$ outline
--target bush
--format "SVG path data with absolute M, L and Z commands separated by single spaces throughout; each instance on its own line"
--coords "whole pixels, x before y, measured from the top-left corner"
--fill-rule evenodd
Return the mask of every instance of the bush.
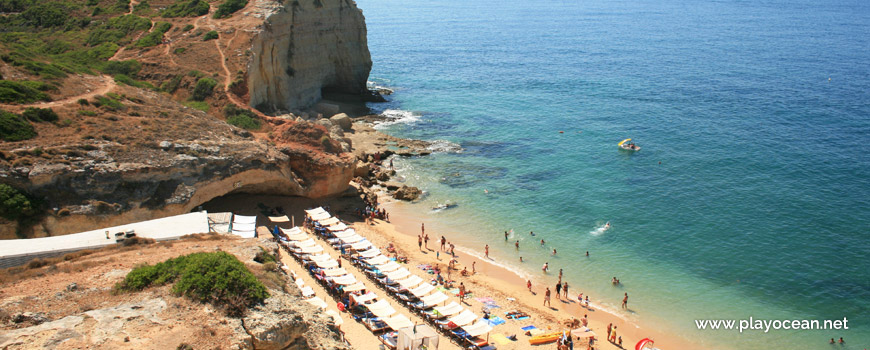
M 205 77 L 198 80 L 196 84 L 193 92 L 192 99 L 196 101 L 202 101 L 206 98 L 212 95 L 214 87 L 217 85 L 217 81 L 213 79 Z
M 259 247 L 260 251 L 256 254 L 253 260 L 256 262 L 263 264 L 270 262 L 275 263 L 277 262 L 277 258 L 273 255 L 266 251 L 263 247 Z
M 256 115 L 249 110 L 240 108 L 232 104 L 228 104 L 224 109 L 224 114 L 227 119 L 227 123 L 231 125 L 250 130 L 258 130 L 261 126 L 260 121 Z
M 163 42 L 163 37 L 164 33 L 171 29 L 172 25 L 167 22 L 158 22 L 152 31 L 143 37 L 138 40 L 135 44 L 136 47 L 150 47 L 158 45 Z
M 207 41 L 220 38 L 219 37 L 219 34 L 215 31 L 210 31 L 206 33 L 203 38 L 203 41 Z
M 0 216 L 13 221 L 24 217 L 28 217 L 34 215 L 38 206 L 35 202 L 25 194 L 18 190 L 6 184 L 0 184 Z
M 117 98 L 102 96 L 96 96 L 96 101 L 92 102 L 94 106 L 114 111 L 127 109 Z
M 247 5 L 248 1 L 246 0 L 225 0 L 218 8 L 215 13 L 214 16 L 215 19 L 219 19 L 229 17 L 234 13 L 239 10 L 243 8 Z
M 166 18 L 185 17 L 193 17 L 205 15 L 209 12 L 210 6 L 206 1 L 200 0 L 179 0 L 161 12 L 161 16 Z
M 47 2 L 48 3 L 36 4 L 30 6 L 19 15 L 24 20 L 27 25 L 46 28 L 61 26 L 66 22 L 70 11 L 62 4 Z
M 160 85 L 160 90 L 166 92 L 170 93 L 170 94 L 175 92 L 178 88 L 179 87 L 182 80 L 182 76 L 176 76 L 178 75 L 174 76 L 170 79 L 171 80 L 165 81 Z
M 7 141 L 18 141 L 30 139 L 36 136 L 37 134 L 33 126 L 20 116 L 6 111 L 0 110 L 0 139 Z
M 59 119 L 58 115 L 50 108 L 41 108 L 27 107 L 21 115 L 28 120 L 35 122 L 53 122 Z
M 142 66 L 141 63 L 136 60 L 126 60 L 124 61 L 109 61 L 102 67 L 101 71 L 106 74 L 115 75 L 120 74 L 130 76 L 136 76 L 141 69 Z
M 43 88 L 50 87 L 47 84 L 38 82 L 0 80 L 0 102 L 7 103 L 30 103 L 40 101 L 51 101 L 50 97 L 46 94 L 40 91 Z
M 186 32 L 191 30 L 194 29 L 194 25 L 190 24 L 186 24 L 182 29 L 183 32 Z
M 248 307 L 260 303 L 269 296 L 265 286 L 235 257 L 225 252 L 211 252 L 209 253 L 196 253 L 178 257 L 153 265 L 147 265 L 136 268 L 130 272 L 122 282 L 115 287 L 117 291 L 137 291 L 152 286 L 157 286 L 175 282 L 172 290 L 174 294 L 186 296 L 198 301 L 211 303 L 217 306 L 222 307 L 232 316 L 242 316 Z

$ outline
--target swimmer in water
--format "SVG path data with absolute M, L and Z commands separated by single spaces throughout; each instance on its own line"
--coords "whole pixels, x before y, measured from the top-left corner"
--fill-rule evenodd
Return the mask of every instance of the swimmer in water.
M 605 224 L 604 229 L 606 230 L 610 228 L 611 226 L 610 222 L 609 221 Z

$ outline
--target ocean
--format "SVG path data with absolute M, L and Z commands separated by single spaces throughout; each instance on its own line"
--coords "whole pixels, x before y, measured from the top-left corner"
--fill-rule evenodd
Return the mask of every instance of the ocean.
M 870 41 L 870 3 L 863 1 L 687 1 L 683 0 L 569 1 L 435 1 L 357 0 L 366 18 L 373 65 L 369 84 L 395 90 L 387 102 L 369 106 L 395 119 L 378 127 L 395 136 L 437 141 L 436 153 L 424 157 L 395 159 L 400 179 L 427 192 L 425 197 L 410 207 L 424 217 L 428 233 L 447 236 L 474 250 L 490 244 L 492 256 L 521 273 L 548 284 L 555 274 L 541 275 L 540 266 L 547 261 L 555 271 L 562 267 L 573 291 L 586 291 L 603 306 L 630 322 L 661 328 L 716 349 L 861 349 L 870 347 Z M 848 319 L 849 330 L 698 331 L 695 319 L 750 319 Z M 633 153 L 617 150 L 618 141 L 631 137 L 642 150 Z M 629 292 L 631 313 L 618 309 L 624 292 Z M 826 344 L 831 337 L 846 339 L 846 346 Z M 443 203 L 457 204 L 454 209 L 432 210 Z M 623 281 L 619 288 L 610 284 L 612 276 Z M 503 239 L 506 230 L 514 230 L 508 242 Z

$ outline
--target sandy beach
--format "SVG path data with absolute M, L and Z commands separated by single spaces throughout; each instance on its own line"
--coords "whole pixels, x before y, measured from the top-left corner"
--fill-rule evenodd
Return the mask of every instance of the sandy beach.
M 623 340 L 623 348 L 633 348 L 636 341 L 648 337 L 656 341 L 656 346 L 662 349 L 703 349 L 704 347 L 660 330 L 638 325 L 596 308 L 595 297 L 591 295 L 589 308 L 576 302 L 577 293 L 583 290 L 581 286 L 570 284 L 569 301 L 552 296 L 551 307 L 543 306 L 545 288 L 554 286 L 558 276 L 558 266 L 545 277 L 536 278 L 537 281 L 548 281 L 546 286 L 539 282 L 534 282 L 531 293 L 526 288 L 526 279 L 490 260 L 463 253 L 470 248 L 456 245 L 458 263 L 450 277 L 458 283 L 462 282 L 473 295 L 465 301 L 465 307 L 481 316 L 484 305 L 478 298 L 490 298 L 499 306 L 492 314 L 505 319 L 505 323 L 494 327 L 489 340 L 500 349 L 526 349 L 555 348 L 555 343 L 537 346 L 530 345 L 522 327 L 533 325 L 544 332 L 566 330 L 565 322 L 587 315 L 589 326 L 596 334 L 595 349 L 619 349 L 619 347 L 604 340 L 607 325 L 612 323 Z M 296 197 L 233 195 L 211 202 L 206 208 L 211 211 L 234 210 L 239 214 L 258 215 L 259 224 L 268 223 L 267 217 L 255 208 L 281 206 L 289 216 L 295 216 L 297 226 L 302 221 L 304 209 L 319 206 L 329 206 L 332 214 L 350 225 L 360 234 L 382 249 L 393 243 L 400 255 L 409 259 L 405 266 L 413 273 L 429 281 L 435 276 L 419 268 L 418 265 L 440 266 L 445 272 L 449 261 L 449 254 L 439 251 L 439 236 L 431 232 L 428 248 L 417 249 L 417 241 L 421 219 L 413 215 L 405 203 L 388 201 L 381 204 L 390 214 L 391 222 L 376 220 L 368 226 L 354 212 L 362 203 L 357 197 L 348 197 L 325 200 L 313 200 Z M 359 348 L 367 348 L 379 341 L 370 331 L 345 314 L 342 328 L 349 343 Z M 392 304 L 398 311 L 411 317 L 412 321 L 423 323 L 423 319 L 388 296 L 387 291 L 365 278 L 362 271 L 354 268 L 349 270 L 374 291 Z M 330 309 L 335 309 L 335 304 L 323 288 L 316 284 L 297 262 L 288 256 L 284 256 L 285 263 L 300 274 L 307 285 L 313 286 L 317 295 L 327 301 Z M 530 319 L 518 320 L 506 319 L 504 313 L 518 309 L 530 315 Z M 498 334 L 506 336 L 517 335 L 518 340 L 500 343 L 495 340 Z M 459 349 L 457 345 L 442 337 L 441 349 Z M 472 269 L 473 264 L 477 274 L 461 277 L 462 268 Z M 326 249 L 329 254 L 336 258 L 340 255 L 332 249 Z M 451 301 L 459 301 L 458 296 L 448 293 Z M 575 343 L 575 348 L 585 348 L 585 342 Z M 237 208 L 252 208 L 240 213 Z M 483 257 L 483 246 L 478 254 Z

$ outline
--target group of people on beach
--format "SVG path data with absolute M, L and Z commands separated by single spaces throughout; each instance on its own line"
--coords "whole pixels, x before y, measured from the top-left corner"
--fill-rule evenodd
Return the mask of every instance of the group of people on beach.
M 356 211 L 357 216 L 364 217 L 366 224 L 370 225 L 374 225 L 374 219 L 378 219 L 390 222 L 388 213 L 385 209 L 381 208 L 379 210 L 377 200 L 370 200 L 367 195 L 364 201 L 365 206 L 364 209 L 357 208 Z

